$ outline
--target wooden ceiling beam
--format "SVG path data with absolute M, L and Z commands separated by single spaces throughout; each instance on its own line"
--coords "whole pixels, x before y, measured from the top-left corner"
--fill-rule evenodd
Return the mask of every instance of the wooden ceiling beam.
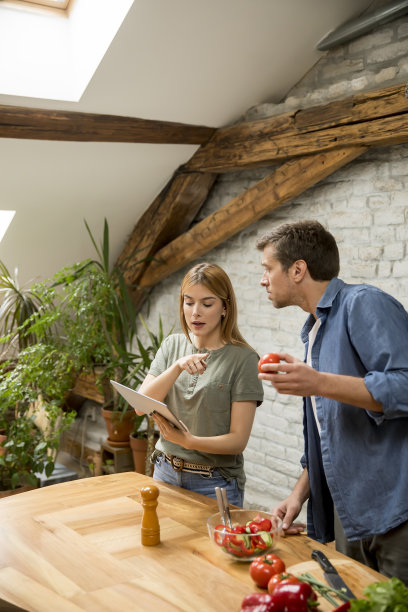
M 225 172 L 281 162 L 294 157 L 356 145 L 381 146 L 408 141 L 408 103 L 406 95 L 406 84 L 359 94 L 343 100 L 302 110 L 298 110 L 265 119 L 242 123 L 217 130 L 209 141 L 201 147 L 185 166 L 186 170 Z
M 165 144 L 201 144 L 207 141 L 215 131 L 215 128 L 180 123 L 110 115 L 50 110 L 0 105 L 0 137 L 5 138 L 65 141 L 140 143 Z
M 204 255 L 209 251 L 276 208 L 290 200 L 360 155 L 367 150 L 365 146 L 357 146 L 301 158 L 287 162 L 265 178 L 197 224 L 191 229 L 168 244 L 155 254 L 155 259 L 149 265 L 139 283 L 142 288 L 151 287 L 195 259 Z
M 177 172 L 141 217 L 134 228 L 117 262 L 123 273 L 124 279 L 130 290 L 135 304 L 141 304 L 146 296 L 146 290 L 141 291 L 138 283 L 156 252 L 188 229 L 202 205 L 206 200 L 217 175 L 205 173 L 195 173 L 187 174 Z

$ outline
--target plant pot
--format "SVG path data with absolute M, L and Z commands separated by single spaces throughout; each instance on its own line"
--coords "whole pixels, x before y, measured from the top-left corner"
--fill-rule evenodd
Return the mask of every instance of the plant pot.
M 130 445 L 129 438 L 134 426 L 135 415 L 134 411 L 128 411 L 124 413 L 117 411 L 109 410 L 102 408 L 101 412 L 106 424 L 108 435 L 107 442 L 110 446 L 117 447 L 125 447 Z
M 133 455 L 134 467 L 134 471 L 145 475 L 146 458 L 147 446 L 147 437 L 139 438 L 132 433 L 129 437 L 130 445 Z M 155 436 L 155 442 L 158 440 L 159 436 Z
M 143 474 L 145 473 L 145 467 L 147 447 L 147 438 L 137 438 L 134 434 L 130 434 L 129 438 L 130 446 L 132 450 L 134 465 L 134 471 Z

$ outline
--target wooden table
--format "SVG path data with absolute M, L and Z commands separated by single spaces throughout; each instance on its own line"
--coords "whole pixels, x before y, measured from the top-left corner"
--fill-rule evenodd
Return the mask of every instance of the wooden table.
M 32 612 L 101 612 L 144 611 L 238 612 L 244 595 L 257 590 L 249 575 L 249 564 L 232 561 L 209 540 L 206 524 L 207 517 L 218 510 L 216 501 L 174 486 L 158 483 L 145 475 L 129 472 L 67 482 L 0 499 L 0 597 Z M 375 572 L 304 536 L 290 536 L 279 540 L 276 552 L 287 565 L 301 571 L 305 569 L 321 577 L 321 572 L 310 556 L 314 548 L 324 549 L 358 597 L 367 584 L 385 578 Z M 161 535 L 160 546 L 142 547 L 140 539 L 140 526 L 143 509 L 141 504 L 140 487 L 154 483 L 159 486 L 158 511 Z M 331 606 L 323 600 L 320 610 L 330 610 Z

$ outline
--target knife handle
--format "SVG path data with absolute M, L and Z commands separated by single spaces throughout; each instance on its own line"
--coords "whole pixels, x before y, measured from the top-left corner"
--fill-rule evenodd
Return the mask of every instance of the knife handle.
M 327 557 L 324 553 L 318 550 L 313 550 L 311 554 L 312 558 L 319 563 L 319 564 L 324 571 L 328 572 L 332 571 L 336 572 L 336 570 Z

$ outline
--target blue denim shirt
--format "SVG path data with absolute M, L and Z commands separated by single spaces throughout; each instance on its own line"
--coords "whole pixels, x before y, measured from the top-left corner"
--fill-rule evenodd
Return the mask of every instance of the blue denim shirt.
M 372 412 L 323 397 L 316 397 L 317 416 L 321 427 L 320 439 L 316 426 L 310 398 L 304 398 L 304 421 L 305 453 L 301 463 L 308 468 L 311 491 L 308 507 L 308 535 L 322 542 L 333 540 L 333 502 L 349 541 L 387 532 L 408 519 L 408 314 L 399 302 L 374 286 L 345 284 L 342 280 L 334 278 L 330 282 L 318 305 L 316 313 L 321 322 L 312 350 L 312 365 L 315 370 L 363 378 L 372 397 L 383 405 L 383 413 Z M 308 334 L 316 320 L 311 314 L 302 329 L 301 336 L 307 352 Z

